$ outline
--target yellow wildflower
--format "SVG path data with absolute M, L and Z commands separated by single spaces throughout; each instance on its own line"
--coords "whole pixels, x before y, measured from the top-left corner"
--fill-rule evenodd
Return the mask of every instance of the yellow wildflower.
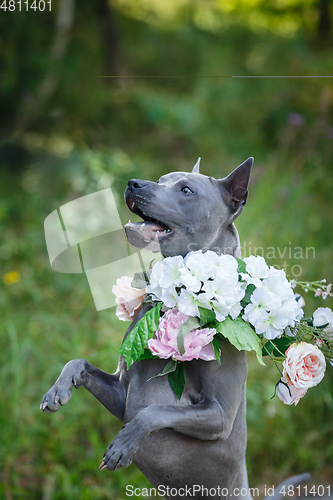
M 10 285 L 18 282 L 21 280 L 21 276 L 19 272 L 17 271 L 11 271 L 7 273 L 2 277 L 4 285 Z

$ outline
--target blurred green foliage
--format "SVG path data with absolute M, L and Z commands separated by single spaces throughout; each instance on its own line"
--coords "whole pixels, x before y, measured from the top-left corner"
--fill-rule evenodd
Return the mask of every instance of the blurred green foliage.
M 252 154 L 255 159 L 248 204 L 237 223 L 245 256 L 255 252 L 265 255 L 269 263 L 286 267 L 287 273 L 302 271 L 301 279 L 332 279 L 332 195 L 333 87 L 330 79 L 243 79 L 218 77 L 232 75 L 329 75 L 333 66 L 331 31 L 320 31 L 321 2 L 267 2 L 257 1 L 195 3 L 184 1 L 162 2 L 117 0 L 105 14 L 106 1 L 77 1 L 62 52 L 54 50 L 56 39 L 62 36 L 56 23 L 61 2 L 52 2 L 52 12 L 1 12 L 0 147 L 0 333 L 1 380 L 0 399 L 0 498 L 10 499 L 124 499 L 127 483 L 141 487 L 149 484 L 134 466 L 114 473 L 99 473 L 98 467 L 105 449 L 122 425 L 82 388 L 58 414 L 44 415 L 38 408 L 42 395 L 54 382 L 65 361 L 82 356 L 105 371 L 115 370 L 118 350 L 125 328 L 110 310 L 97 313 L 85 277 L 55 273 L 49 266 L 43 231 L 44 218 L 56 208 L 72 199 L 112 186 L 123 222 L 129 218 L 122 194 L 131 177 L 154 179 L 171 170 L 189 170 L 201 155 L 202 173 L 221 178 Z M 332 368 L 328 365 L 326 378 L 294 408 L 284 406 L 277 398 L 271 399 L 279 375 L 273 364 L 264 369 L 249 355 L 248 404 L 248 467 L 251 486 L 278 484 L 289 475 L 309 469 L 318 485 L 330 482 L 333 470 L 333 389 Z M 332 301 L 312 298 L 306 298 L 306 315 L 319 306 L 332 306 Z M 100 76 L 121 74 L 128 78 L 111 79 Z M 107 42 L 111 27 L 114 40 L 112 47 Z M 295 247 L 301 247 L 304 259 L 295 254 Z M 274 247 L 276 255 L 268 257 L 268 248 Z

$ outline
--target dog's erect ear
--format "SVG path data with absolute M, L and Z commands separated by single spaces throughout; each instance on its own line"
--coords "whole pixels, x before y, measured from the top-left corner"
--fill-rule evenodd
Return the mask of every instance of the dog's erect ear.
M 192 173 L 199 173 L 200 162 L 201 158 L 199 157 L 197 161 L 192 170 Z
M 231 205 L 234 210 L 236 210 L 242 205 L 243 207 L 246 203 L 248 194 L 248 186 L 250 174 L 254 159 L 253 157 L 250 157 L 240 165 L 232 172 L 225 178 L 219 181 L 223 187 L 227 190 L 231 197 Z

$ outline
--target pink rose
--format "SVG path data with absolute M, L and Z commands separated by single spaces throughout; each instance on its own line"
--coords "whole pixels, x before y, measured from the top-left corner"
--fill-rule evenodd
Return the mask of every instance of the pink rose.
M 281 401 L 288 405 L 294 404 L 297 405 L 299 401 L 306 393 L 308 389 L 302 389 L 298 388 L 289 381 L 286 377 L 282 377 L 279 382 L 277 386 L 277 394 Z
M 133 278 L 126 276 L 122 277 L 117 279 L 116 283 L 117 284 L 113 286 L 112 291 L 116 297 L 115 301 L 117 305 L 116 314 L 118 318 L 123 321 L 132 321 L 136 315 L 142 307 L 143 301 L 146 295 L 146 289 L 134 289 L 131 285 Z
M 186 336 L 184 341 L 185 353 L 181 356 L 177 347 L 177 334 L 182 323 L 190 317 L 181 313 L 176 309 L 169 309 L 159 321 L 159 329 L 155 332 L 154 337 L 148 341 L 148 347 L 153 354 L 161 358 L 166 359 L 171 357 L 176 360 L 184 361 L 188 361 L 199 358 L 207 361 L 216 360 L 211 342 L 216 333 L 216 329 L 197 329 L 193 330 Z
M 287 380 L 289 386 L 290 383 L 299 389 L 307 390 L 307 389 L 315 386 L 323 379 L 326 367 L 325 357 L 317 346 L 306 342 L 293 343 L 286 351 L 286 358 L 283 363 L 283 375 Z

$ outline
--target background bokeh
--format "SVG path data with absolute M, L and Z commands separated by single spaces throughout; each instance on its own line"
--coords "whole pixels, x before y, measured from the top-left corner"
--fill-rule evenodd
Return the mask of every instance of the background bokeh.
M 190 170 L 200 155 L 202 174 L 223 177 L 249 156 L 255 157 L 248 204 L 237 223 L 244 254 L 262 253 L 271 265 L 285 266 L 290 277 L 296 273 L 302 280 L 333 279 L 332 259 L 333 183 L 333 80 L 328 78 L 250 78 L 264 75 L 332 76 L 332 3 L 328 0 L 170 0 L 163 2 L 156 0 L 52 0 L 52 11 L 24 11 L 0 8 L 0 375 L 0 498 L 53 500 L 124 499 L 126 484 L 142 487 L 149 484 L 134 465 L 114 473 L 100 473 L 98 467 L 106 447 L 122 425 L 83 389 L 77 390 L 68 405 L 52 416 L 38 410 L 41 397 L 55 380 L 65 361 L 82 356 L 105 371 L 115 371 L 118 349 L 126 326 L 117 320 L 113 310 L 96 311 L 85 275 L 56 274 L 49 266 L 42 224 L 49 213 L 68 201 L 110 186 L 116 196 L 123 223 L 130 217 L 123 201 L 123 192 L 130 177 L 154 179 L 172 170 Z M 333 367 L 327 366 L 327 375 L 317 388 L 311 390 L 296 408 L 284 406 L 277 398 L 271 399 L 279 374 L 272 363 L 264 369 L 249 355 L 248 406 L 248 468 L 251 487 L 277 484 L 290 475 L 309 470 L 316 484 L 333 485 Z M 332 307 L 332 299 L 317 299 L 305 294 L 307 316 L 318 306 Z M 124 78 L 100 78 L 119 75 Z M 225 78 L 232 75 L 249 78 Z

